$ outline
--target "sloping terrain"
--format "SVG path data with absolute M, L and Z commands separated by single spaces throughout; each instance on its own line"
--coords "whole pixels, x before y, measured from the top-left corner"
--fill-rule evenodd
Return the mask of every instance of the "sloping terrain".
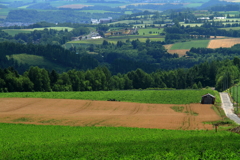
M 26 98 L 1 98 L 0 101 L 1 105 L 0 110 L 0 122 L 9 123 L 45 124 L 50 125 L 62 125 L 85 126 L 114 126 L 133 127 L 150 128 L 173 129 L 182 129 L 186 130 L 199 129 L 212 129 L 212 125 L 202 123 L 206 121 L 214 121 L 222 119 L 211 109 L 211 105 L 192 104 L 188 105 L 164 104 L 151 104 L 141 103 L 121 102 L 103 101 L 81 100 L 57 99 Z M 177 107 L 181 106 L 183 108 L 182 112 L 178 112 L 171 108 L 173 106 Z

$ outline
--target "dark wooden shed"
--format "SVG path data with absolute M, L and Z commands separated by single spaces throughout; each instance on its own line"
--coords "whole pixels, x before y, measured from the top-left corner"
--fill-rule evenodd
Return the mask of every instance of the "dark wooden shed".
M 215 102 L 215 97 L 212 95 L 208 93 L 208 94 L 202 96 L 201 104 L 214 104 Z

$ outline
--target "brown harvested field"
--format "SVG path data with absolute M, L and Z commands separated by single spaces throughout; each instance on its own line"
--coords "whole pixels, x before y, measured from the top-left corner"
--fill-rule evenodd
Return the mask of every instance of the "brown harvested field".
M 188 49 L 180 49 L 178 50 L 168 50 L 168 53 L 172 54 L 176 53 L 181 57 L 187 54 L 185 53 L 190 50 Z
M 70 5 L 66 5 L 58 7 L 59 8 L 67 8 L 76 9 L 80 9 L 86 7 L 91 6 L 93 5 L 87 5 L 77 4 L 74 4 Z
M 240 44 L 240 38 L 232 38 L 230 39 L 215 39 L 210 41 L 208 47 L 206 48 L 214 48 L 212 49 L 217 48 L 221 48 L 219 47 L 225 48 L 229 48 L 236 44 Z
M 125 102 L 94 101 L 86 100 L 51 99 L 32 98 L 1 98 L 0 101 L 1 105 L 0 110 L 0 122 L 7 123 L 23 123 L 30 124 L 53 125 L 91 126 L 113 126 L 134 127 L 149 128 L 172 129 L 182 129 L 186 130 L 197 129 L 212 129 L 212 125 L 201 123 L 205 121 L 214 121 L 219 120 L 222 118 L 216 114 L 210 105 L 193 104 L 187 105 L 156 104 L 149 104 Z M 173 106 L 183 106 L 184 108 L 183 112 L 177 112 L 170 108 Z

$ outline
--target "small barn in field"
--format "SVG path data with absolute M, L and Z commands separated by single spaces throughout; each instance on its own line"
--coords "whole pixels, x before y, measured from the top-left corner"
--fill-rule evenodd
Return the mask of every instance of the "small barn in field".
M 202 96 L 201 103 L 202 104 L 214 104 L 215 102 L 215 96 L 212 95 L 208 93 L 208 94 Z

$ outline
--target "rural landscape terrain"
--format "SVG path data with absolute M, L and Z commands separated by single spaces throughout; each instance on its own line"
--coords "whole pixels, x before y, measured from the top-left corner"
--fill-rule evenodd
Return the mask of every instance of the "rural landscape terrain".
M 240 128 L 238 122 L 231 118 L 224 108 L 227 102 L 222 100 L 222 91 L 229 100 L 229 109 L 236 118 L 240 117 L 239 105 L 240 95 L 240 1 L 200 0 L 153 0 L 149 1 L 135 0 L 0 0 L 0 7 L 0 160 L 13 159 L 151 159 L 172 159 L 176 160 L 191 159 L 239 159 L 240 153 Z

